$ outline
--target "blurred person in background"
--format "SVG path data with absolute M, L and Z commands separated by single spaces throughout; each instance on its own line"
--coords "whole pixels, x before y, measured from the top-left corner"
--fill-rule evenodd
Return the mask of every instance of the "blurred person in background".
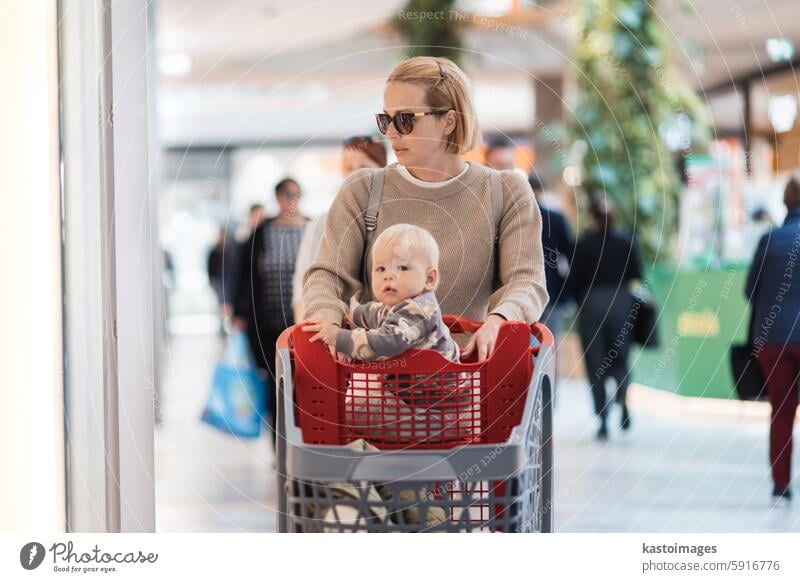
M 234 299 L 238 257 L 237 246 L 235 242 L 227 238 L 225 228 L 220 228 L 216 244 L 209 253 L 207 260 L 207 271 L 210 283 L 218 300 L 222 325 L 220 329 L 223 335 L 228 328 L 233 312 L 232 303 Z
M 550 300 L 542 315 L 541 320 L 551 331 L 557 347 L 561 333 L 563 321 L 568 304 L 572 298 L 566 284 L 566 277 L 569 271 L 569 263 L 572 259 L 574 251 L 574 241 L 572 237 L 564 215 L 556 209 L 548 208 L 543 201 L 546 190 L 544 182 L 538 174 L 532 173 L 528 180 L 539 205 L 542 216 L 542 240 L 545 262 L 545 271 L 548 293 Z
M 236 232 L 236 239 L 239 243 L 243 243 L 247 241 L 255 230 L 265 219 L 264 208 L 263 204 L 259 203 L 255 203 L 250 206 L 246 220 L 242 222 Z
M 267 403 L 266 420 L 271 429 L 274 443 L 275 420 L 274 373 L 276 342 L 281 332 L 294 323 L 292 304 L 292 282 L 298 249 L 308 220 L 297 211 L 302 191 L 297 181 L 286 177 L 275 186 L 275 193 L 279 208 L 279 215 L 259 222 L 248 239 L 240 248 L 238 280 L 234 304 L 234 327 L 247 331 L 250 347 L 257 365 L 265 374 L 267 381 Z
M 295 321 L 299 322 L 303 320 L 304 312 L 302 300 L 303 279 L 306 271 L 313 261 L 320 243 L 324 230 L 327 213 L 324 213 L 309 223 L 305 231 L 299 247 L 293 280 L 293 291 L 292 296 Z M 384 144 L 371 136 L 354 136 L 343 141 L 342 162 L 342 173 L 345 178 L 357 170 L 365 168 L 381 168 L 386 166 L 387 160 L 387 153 Z
M 771 408 L 769 457 L 773 484 L 773 503 L 785 503 L 791 501 L 791 463 L 794 419 L 798 404 L 797 381 L 800 374 L 800 285 L 795 285 L 793 275 L 800 253 L 800 175 L 795 174 L 784 189 L 784 203 L 788 211 L 782 225 L 767 232 L 760 239 L 749 271 L 744 294 L 752 305 L 754 321 L 753 329 L 756 337 L 750 338 L 764 379 Z
M 761 207 L 753 211 L 752 216 L 752 223 L 762 229 L 762 234 L 775 226 L 775 224 L 769 212 L 765 208 Z
M 567 282 L 577 302 L 579 331 L 596 414 L 599 420 L 598 440 L 608 439 L 606 380 L 609 376 L 616 380 L 616 402 L 620 405 L 621 415 L 620 426 L 624 431 L 631 427 L 631 418 L 626 399 L 629 382 L 628 355 L 632 337 L 629 325 L 633 302 L 629 288 L 637 283 L 642 277 L 640 254 L 633 234 L 616 229 L 613 206 L 606 197 L 590 196 L 590 230 L 577 241 Z
M 240 264 L 240 258 L 243 248 L 254 232 L 264 221 L 266 217 L 263 203 L 252 203 L 249 208 L 247 216 L 238 226 L 235 231 L 233 243 L 234 253 L 234 264 L 231 269 L 232 275 L 232 281 L 230 289 L 225 288 L 229 293 L 230 301 L 232 304 L 235 299 L 240 276 L 239 270 Z
M 514 163 L 514 144 L 510 139 L 504 136 L 500 136 L 488 140 L 484 155 L 486 165 L 491 168 L 497 170 L 513 170 L 515 166 Z

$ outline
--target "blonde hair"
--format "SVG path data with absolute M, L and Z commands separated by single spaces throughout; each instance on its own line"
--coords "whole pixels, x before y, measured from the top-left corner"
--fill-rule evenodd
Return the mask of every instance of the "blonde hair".
M 376 251 L 387 247 L 398 248 L 402 251 L 415 252 L 415 254 L 423 254 L 428 260 L 428 267 L 435 267 L 438 271 L 439 255 L 438 245 L 433 236 L 425 229 L 410 224 L 400 223 L 389 227 L 376 238 L 372 250 L 373 256 Z M 436 284 L 438 287 L 438 278 Z
M 439 57 L 418 56 L 404 60 L 393 69 L 386 82 L 400 82 L 411 83 L 422 87 L 425 91 L 427 104 L 431 109 L 445 111 L 454 110 L 457 116 L 455 130 L 448 136 L 446 151 L 451 153 L 464 154 L 480 146 L 481 142 L 481 134 L 474 107 L 469 90 L 469 81 L 464 72 L 450 59 Z

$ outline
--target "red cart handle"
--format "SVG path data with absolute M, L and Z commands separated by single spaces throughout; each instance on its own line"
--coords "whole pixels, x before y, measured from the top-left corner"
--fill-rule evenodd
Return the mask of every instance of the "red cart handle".
M 453 333 L 475 333 L 483 324 L 483 322 L 476 321 L 465 317 L 447 314 L 443 315 L 444 322 Z M 540 344 L 549 345 L 554 345 L 554 339 L 549 329 L 541 323 L 538 322 L 530 325 L 530 330 L 532 335 L 537 338 Z M 280 336 L 277 343 L 277 348 L 288 348 L 291 335 L 294 328 L 301 329 L 302 326 L 296 325 L 285 330 Z M 538 346 L 533 346 L 530 351 L 534 354 L 538 353 Z
M 464 317 L 455 315 L 443 314 L 443 320 L 452 333 L 474 333 L 478 331 L 484 322 L 474 320 Z M 529 326 L 531 334 L 542 344 L 553 344 L 553 336 L 549 329 L 540 322 L 536 322 Z

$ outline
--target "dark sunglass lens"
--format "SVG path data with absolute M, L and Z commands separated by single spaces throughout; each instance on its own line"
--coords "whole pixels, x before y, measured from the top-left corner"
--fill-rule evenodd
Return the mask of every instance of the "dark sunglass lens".
M 388 126 L 392 119 L 386 114 L 376 114 L 376 119 L 379 131 L 383 134 L 385 134 L 387 130 Z
M 395 116 L 396 122 L 396 126 L 400 134 L 409 134 L 413 130 L 413 126 L 415 117 L 413 113 L 403 112 L 404 113 L 399 113 Z

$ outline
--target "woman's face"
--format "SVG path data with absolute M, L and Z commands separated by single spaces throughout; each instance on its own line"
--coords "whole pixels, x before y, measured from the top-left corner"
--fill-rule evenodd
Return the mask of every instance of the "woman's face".
M 400 164 L 413 167 L 428 167 L 431 161 L 445 152 L 447 144 L 446 139 L 455 130 L 455 111 L 450 111 L 443 115 L 430 115 L 415 117 L 412 133 L 401 135 L 392 123 L 387 127 L 386 136 Z M 425 90 L 419 85 L 402 82 L 389 82 L 384 91 L 384 112 L 391 116 L 399 112 L 431 112 L 431 107 L 426 103 Z
M 288 215 L 290 216 L 296 213 L 298 204 L 301 196 L 301 192 L 299 186 L 292 182 L 288 182 L 277 195 L 277 200 L 279 204 L 281 215 Z

